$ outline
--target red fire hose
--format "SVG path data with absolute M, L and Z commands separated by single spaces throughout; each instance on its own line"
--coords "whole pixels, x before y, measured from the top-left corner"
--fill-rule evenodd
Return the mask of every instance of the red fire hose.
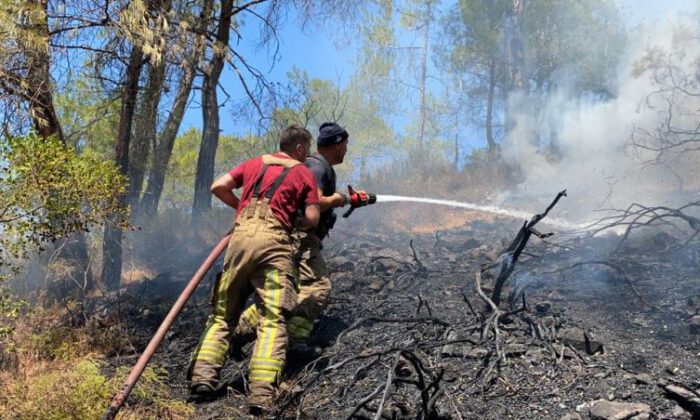
M 113 420 L 122 406 L 153 355 L 155 351 L 162 341 L 166 333 L 198 285 L 220 255 L 227 247 L 231 235 L 231 231 L 227 235 L 222 238 L 191 279 L 170 310 L 135 365 L 132 369 L 121 390 L 112 400 L 110 405 L 105 412 L 102 418 L 104 420 Z

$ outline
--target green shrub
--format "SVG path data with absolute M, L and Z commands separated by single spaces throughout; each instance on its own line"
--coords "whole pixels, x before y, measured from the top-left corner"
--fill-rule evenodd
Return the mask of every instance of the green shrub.
M 20 419 L 93 419 L 101 417 L 113 397 L 121 388 L 129 371 L 126 367 L 118 369 L 113 378 L 108 379 L 101 372 L 101 363 L 90 358 L 81 358 L 69 362 L 45 363 L 38 369 L 25 370 L 22 375 L 16 375 L 6 378 L 0 377 L 0 383 L 4 379 L 6 384 L 0 396 L 0 418 L 10 417 Z M 194 408 L 180 399 L 174 398 L 167 383 L 168 377 L 167 370 L 160 368 L 147 368 L 133 390 L 129 401 L 132 405 L 125 406 L 120 413 L 119 419 L 174 418 L 191 418 Z
M 52 364 L 50 370 L 42 370 L 24 378 L 15 377 L 15 381 L 9 381 L 0 399 L 0 417 L 12 413 L 13 418 L 24 419 L 60 419 L 71 418 L 80 419 L 99 418 L 104 411 L 105 403 L 110 397 L 111 391 L 106 379 L 100 372 L 98 363 L 92 360 L 82 359 L 73 364 L 61 365 Z
M 40 249 L 46 242 L 70 235 L 75 232 L 85 231 L 90 225 L 103 223 L 109 215 L 119 215 L 114 220 L 124 221 L 126 210 L 120 206 L 120 197 L 125 193 L 126 181 L 113 162 L 104 162 L 92 157 L 80 155 L 54 138 L 45 139 L 31 134 L 24 137 L 0 137 L 0 232 L 0 270 L 5 270 L 26 256 L 29 251 Z

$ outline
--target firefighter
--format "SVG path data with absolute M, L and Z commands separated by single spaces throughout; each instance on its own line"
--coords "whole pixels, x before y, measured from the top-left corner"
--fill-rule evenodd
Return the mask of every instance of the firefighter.
M 305 164 L 312 172 L 317 183 L 321 214 L 318 226 L 311 232 L 297 231 L 293 234 L 297 248 L 296 254 L 298 262 L 300 287 L 295 311 L 288 323 L 288 330 L 291 350 L 297 355 L 308 357 L 314 355 L 318 351 L 307 344 L 316 319 L 321 315 L 327 304 L 331 289 L 331 282 L 326 264 L 321 254 L 322 241 L 333 227 L 337 218 L 333 209 L 349 204 L 350 200 L 346 194 L 336 192 L 336 176 L 333 166 L 342 163 L 346 154 L 349 138 L 348 132 L 336 123 L 326 122 L 320 126 L 317 141 L 317 152 L 306 159 Z M 255 308 L 251 306 L 243 314 L 234 334 L 238 339 L 236 344 L 241 345 L 255 338 L 257 318 Z M 357 196 L 367 204 L 368 196 L 364 191 L 356 191 Z M 234 352 L 239 352 L 241 348 L 233 348 Z
M 194 401 L 212 400 L 219 389 L 219 376 L 229 349 L 232 328 L 237 325 L 247 299 L 254 293 L 257 322 L 257 338 L 249 365 L 249 406 L 252 414 L 263 414 L 269 409 L 273 400 L 279 376 L 285 364 L 287 343 L 287 322 L 296 305 L 297 293 L 296 269 L 294 265 L 291 232 L 293 228 L 312 229 L 317 225 L 320 215 L 318 194 L 313 174 L 302 162 L 308 157 L 312 135 L 300 125 L 291 125 L 281 132 L 279 142 L 280 153 L 249 159 L 213 182 L 211 192 L 223 202 L 236 210 L 235 225 L 224 260 L 224 271 L 214 288 L 214 310 L 207 323 L 200 341 L 193 354 L 188 376 L 191 382 L 190 399 Z M 242 186 L 240 200 L 232 191 Z

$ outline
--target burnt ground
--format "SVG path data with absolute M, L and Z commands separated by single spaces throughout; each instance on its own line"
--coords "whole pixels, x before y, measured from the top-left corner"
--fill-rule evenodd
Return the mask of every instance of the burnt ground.
M 661 231 L 630 238 L 618 249 L 619 235 L 589 238 L 558 236 L 531 239 L 508 281 L 497 313 L 478 295 L 475 278 L 482 267 L 496 260 L 502 249 L 515 237 L 521 222 L 498 219 L 472 222 L 436 233 L 342 228 L 334 231 L 324 250 L 334 285 L 331 303 L 314 331 L 313 343 L 323 351 L 315 360 L 290 359 L 278 404 L 278 418 L 420 418 L 443 419 L 495 418 L 700 418 L 700 246 L 695 242 L 679 247 L 680 239 Z M 175 269 L 163 280 L 156 279 L 127 291 L 133 348 L 109 359 L 113 366 L 132 365 L 154 331 L 186 279 L 196 267 L 199 256 L 180 265 L 192 270 Z M 175 324 L 151 364 L 167 368 L 172 388 L 185 399 L 187 363 L 208 315 L 211 280 L 207 278 Z M 223 374 L 228 386 L 217 401 L 197 405 L 197 418 L 237 418 L 247 416 L 244 375 L 248 363 L 230 360 Z M 492 271 L 484 271 L 483 290 L 489 296 L 493 285 Z M 131 397 L 128 404 L 140 404 L 139 398 Z

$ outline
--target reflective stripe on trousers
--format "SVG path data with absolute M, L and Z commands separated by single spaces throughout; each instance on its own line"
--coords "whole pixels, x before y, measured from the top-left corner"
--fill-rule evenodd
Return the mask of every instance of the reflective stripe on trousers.
M 257 310 L 248 316 L 256 319 L 258 340 L 255 345 L 250 365 L 251 395 L 263 396 L 272 395 L 277 377 L 284 367 L 287 343 L 287 320 L 295 306 L 296 294 L 291 240 L 288 233 L 270 210 L 266 200 L 258 200 L 245 208 L 237 221 L 224 262 L 224 273 L 215 294 L 215 307 L 192 358 L 190 378 L 193 384 L 204 383 L 215 387 L 219 385 L 219 375 L 227 356 L 232 326 L 238 323 L 247 298 L 254 292 Z
M 320 316 L 327 305 L 331 290 L 331 282 L 325 262 L 321 254 L 321 242 L 314 234 L 294 233 L 296 248 L 295 253 L 298 259 L 299 281 L 300 288 L 297 299 L 297 304 L 293 314 L 288 323 L 288 330 L 291 342 L 304 342 L 308 340 L 313 329 L 315 320 Z M 250 341 L 254 338 L 257 327 L 257 318 L 255 314 L 256 308 L 251 306 L 247 308 L 235 330 L 234 335 L 238 340 Z

